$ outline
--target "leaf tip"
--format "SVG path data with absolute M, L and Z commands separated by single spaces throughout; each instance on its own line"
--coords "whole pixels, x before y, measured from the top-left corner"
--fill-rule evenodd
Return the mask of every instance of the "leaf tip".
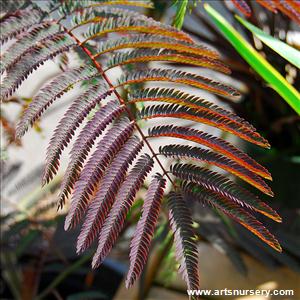
M 99 262 L 98 264 L 97 258 L 96 260 L 94 255 L 91 265 L 92 267 L 92 269 L 97 269 L 95 268 L 99 267 Z
M 283 251 L 282 247 L 281 246 L 277 240 L 275 241 L 278 242 L 272 245 L 270 245 L 273 249 L 280 253 L 284 252 Z
M 71 225 L 68 219 L 66 218 L 64 225 L 64 229 L 65 231 L 69 231 L 71 229 Z

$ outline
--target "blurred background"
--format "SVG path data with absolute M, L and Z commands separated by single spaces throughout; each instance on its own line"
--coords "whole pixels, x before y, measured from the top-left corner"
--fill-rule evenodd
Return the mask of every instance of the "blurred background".
M 23 83 L 17 94 L 1 105 L 1 270 L 0 291 L 1 299 L 65 299 L 69 300 L 86 299 L 187 299 L 186 287 L 178 275 L 171 238 L 166 225 L 166 221 L 162 218 L 157 228 L 150 257 L 142 277 L 133 289 L 126 291 L 123 278 L 127 271 L 129 245 L 147 186 L 139 193 L 137 201 L 127 217 L 126 225 L 121 237 L 109 257 L 99 269 L 93 271 L 89 265 L 94 249 L 81 255 L 76 254 L 75 247 L 78 230 L 64 232 L 63 223 L 67 207 L 57 212 L 56 202 L 63 171 L 48 185 L 41 189 L 41 178 L 46 148 L 58 121 L 78 91 L 74 89 L 49 109 L 39 123 L 20 140 L 14 139 L 16 122 L 38 89 L 49 79 L 76 62 L 76 55 L 60 55 L 42 66 Z M 230 76 L 204 69 L 197 72 L 232 85 L 241 91 L 242 96 L 237 102 L 220 97 L 204 94 L 209 100 L 235 112 L 253 124 L 263 136 L 267 138 L 272 146 L 271 150 L 260 149 L 237 140 L 232 140 L 271 172 L 273 179 L 270 185 L 275 194 L 274 199 L 260 195 L 264 201 L 277 210 L 284 220 L 281 225 L 262 217 L 261 219 L 278 239 L 283 247 L 283 253 L 277 253 L 240 226 L 207 207 L 197 205 L 193 207 L 195 226 L 199 240 L 199 260 L 201 289 L 293 289 L 296 295 L 277 297 L 273 299 L 300 299 L 300 117 L 246 62 L 215 26 L 203 8 L 203 2 L 207 2 L 223 15 L 242 35 L 290 84 L 299 89 L 300 83 L 299 70 L 255 37 L 234 18 L 234 13 L 239 13 L 231 1 L 188 1 L 184 21 L 180 26 L 197 40 L 220 52 L 225 63 L 233 70 Z M 300 36 L 299 25 L 282 13 L 274 14 L 251 0 L 252 13 L 249 21 L 269 34 L 299 50 L 300 46 Z M 144 12 L 150 17 L 171 24 L 181 11 L 179 1 L 163 1 L 155 0 L 155 9 Z M 266 298 L 256 296 L 226 298 L 245 300 Z M 170 68 L 188 70 L 187 66 L 168 64 Z M 62 160 L 62 171 L 65 167 L 68 155 L 66 150 Z M 4 52 L 9 45 L 4 45 L 0 52 Z M 226 299 L 217 295 L 214 299 Z M 38 1 L 39 5 L 44 5 L 43 1 Z M 232 138 L 223 134 L 222 138 Z M 117 71 L 111 75 L 116 77 Z

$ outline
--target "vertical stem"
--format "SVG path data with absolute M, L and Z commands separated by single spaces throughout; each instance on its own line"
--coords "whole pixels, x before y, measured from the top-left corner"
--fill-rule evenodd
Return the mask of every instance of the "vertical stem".
M 93 254 L 87 254 L 83 256 L 71 265 L 68 267 L 62 272 L 45 288 L 34 300 L 40 300 L 44 298 L 46 296 L 67 277 L 72 273 L 82 266 L 85 263 L 91 259 L 92 255 Z

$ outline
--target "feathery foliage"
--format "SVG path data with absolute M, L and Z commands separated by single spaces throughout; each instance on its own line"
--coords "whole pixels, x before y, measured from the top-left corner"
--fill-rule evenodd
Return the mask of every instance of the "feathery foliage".
M 176 257 L 180 264 L 179 273 L 181 273 L 184 280 L 186 281 L 188 289 L 194 290 L 195 289 L 199 289 L 199 280 L 198 261 L 197 248 L 194 231 L 192 225 L 192 220 L 191 213 L 189 210 L 181 193 L 170 192 L 168 203 L 169 211 L 169 218 L 172 230 L 174 234 L 174 240 L 176 251 Z
M 28 8 L 14 7 L 1 18 L 1 42 L 16 38 L 1 57 L 1 71 L 4 75 L 0 98 L 6 100 L 35 69 L 58 54 L 71 52 L 78 55 L 80 66 L 65 69 L 40 89 L 22 116 L 17 127 L 17 137 L 22 137 L 50 105 L 76 86 L 80 88 L 80 94 L 75 98 L 56 128 L 48 148 L 43 179 L 44 185 L 54 178 L 59 169 L 61 154 L 74 137 L 79 125 L 83 124 L 71 150 L 69 163 L 64 176 L 57 206 L 62 207 L 67 199 L 71 198 L 70 208 L 65 221 L 65 230 L 73 228 L 83 222 L 77 245 L 77 251 L 81 252 L 90 247 L 94 240 L 98 240 L 98 247 L 93 259 L 93 267 L 99 266 L 111 250 L 124 226 L 127 214 L 134 203 L 136 195 L 155 164 L 161 169 L 161 173 L 154 176 L 146 194 L 142 211 L 130 249 L 130 265 L 126 283 L 127 287 L 131 287 L 139 277 L 146 262 L 163 198 L 165 187 L 168 181 L 175 189 L 168 197 L 169 219 L 174 238 L 179 269 L 189 289 L 199 289 L 199 283 L 196 242 L 194 238 L 191 215 L 184 195 L 194 193 L 200 201 L 204 200 L 231 217 L 278 251 L 280 247 L 277 241 L 247 209 L 259 212 L 279 222 L 280 218 L 276 212 L 257 197 L 224 176 L 189 163 L 173 165 L 168 171 L 157 154 L 182 160 L 191 160 L 212 164 L 237 176 L 266 194 L 273 195 L 271 190 L 262 178 L 271 179 L 269 172 L 249 156 L 227 141 L 196 129 L 172 124 L 151 127 L 147 137 L 139 124 L 139 119 L 162 118 L 175 118 L 209 125 L 228 132 L 256 145 L 269 148 L 269 143 L 244 119 L 206 100 L 172 88 L 144 88 L 136 83 L 161 82 L 189 86 L 229 98 L 239 97 L 239 92 L 229 86 L 198 74 L 167 68 L 151 69 L 146 63 L 163 61 L 203 67 L 229 74 L 230 70 L 215 51 L 197 43 L 187 34 L 171 26 L 163 24 L 134 11 L 128 10 L 129 6 L 150 8 L 153 4 L 149 0 L 53 1 L 50 2 L 53 14 L 31 3 Z M 151 138 L 164 136 L 182 139 L 202 145 L 211 149 L 187 145 L 171 144 L 159 148 L 159 153 L 155 153 L 151 145 Z M 105 71 L 125 65 L 131 65 L 131 71 L 121 67 L 122 74 L 115 82 Z M 136 113 L 132 107 L 139 102 L 153 102 Z M 122 88 L 129 92 L 127 97 L 122 97 Z M 144 145 L 147 149 L 150 155 L 141 152 Z M 63 20 L 72 17 L 72 25 Z M 95 114 L 87 118 L 93 108 Z M 143 69 L 134 66 L 143 63 Z
M 300 5 L 299 1 L 295 0 L 288 0 L 284 1 L 276 0 L 256 0 L 257 3 L 274 13 L 278 13 L 278 11 L 282 12 L 284 14 L 294 21 L 300 24 Z M 243 14 L 248 17 L 250 17 L 252 12 L 251 8 L 245 0 L 231 0 L 235 7 Z
M 124 225 L 125 219 L 128 212 L 134 202 L 136 194 L 141 187 L 147 175 L 151 170 L 153 166 L 153 161 L 151 157 L 145 154 L 144 153 L 137 162 L 128 175 L 121 187 L 119 191 L 114 204 L 104 224 L 99 237 L 99 244 L 93 262 L 93 266 L 95 267 L 101 264 L 101 263 L 110 251 L 114 244 Z
M 132 286 L 136 279 L 139 277 L 146 262 L 148 253 L 149 252 L 151 240 L 154 234 L 155 227 L 159 214 L 160 208 L 165 186 L 166 180 L 158 173 L 153 179 L 148 189 L 144 202 L 142 215 L 137 225 L 135 233 L 130 246 L 131 249 L 129 257 L 130 257 L 130 265 L 128 273 L 126 280 L 126 286 L 128 287 Z

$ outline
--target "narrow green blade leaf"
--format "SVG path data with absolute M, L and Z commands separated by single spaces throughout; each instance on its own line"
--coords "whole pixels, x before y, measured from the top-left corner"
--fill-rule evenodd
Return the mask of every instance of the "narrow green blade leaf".
M 270 85 L 300 116 L 300 95 L 298 91 L 284 79 L 284 77 L 263 58 L 233 27 L 214 9 L 207 3 L 203 5 L 205 9 L 214 22 L 218 28 L 224 35 L 238 52 L 258 74 L 260 74 L 263 79 L 267 81 Z
M 175 5 L 177 6 L 176 11 L 175 19 L 174 20 L 173 24 L 177 29 L 181 29 L 183 24 L 187 8 L 189 1 L 187 0 L 176 0 Z
M 242 18 L 238 16 L 236 16 L 239 22 L 243 25 L 250 31 L 260 40 L 292 64 L 296 66 L 296 67 L 300 69 L 300 51 L 277 39 L 271 36 Z

